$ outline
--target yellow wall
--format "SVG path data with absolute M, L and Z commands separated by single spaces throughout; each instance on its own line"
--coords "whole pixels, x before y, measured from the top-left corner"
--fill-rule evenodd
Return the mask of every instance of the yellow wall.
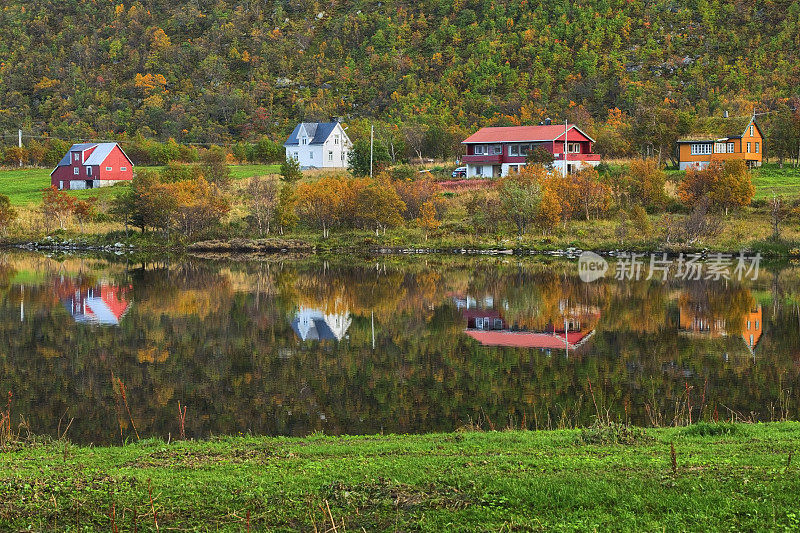
M 763 146 L 763 139 L 757 126 L 753 123 L 753 136 L 750 136 L 750 127 L 748 126 L 741 139 L 736 138 L 725 142 L 732 142 L 735 144 L 734 153 L 717 153 L 698 155 L 691 155 L 691 144 L 687 143 L 683 143 L 679 144 L 679 161 L 684 162 L 696 162 L 716 160 L 729 160 L 740 159 L 762 162 Z M 751 142 L 751 152 L 747 153 L 747 142 Z M 755 154 L 755 143 L 759 142 L 759 152 Z

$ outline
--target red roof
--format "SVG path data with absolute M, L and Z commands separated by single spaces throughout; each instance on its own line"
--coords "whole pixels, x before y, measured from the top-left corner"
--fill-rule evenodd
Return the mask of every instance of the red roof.
M 462 142 L 462 144 L 477 143 L 522 142 L 537 142 L 563 139 L 565 129 L 564 125 L 538 125 L 533 126 L 493 127 L 482 128 Z M 572 124 L 568 124 L 568 141 L 588 141 L 593 142 L 595 141 Z
M 524 332 L 517 332 L 505 330 L 465 330 L 467 334 L 482 344 L 488 346 L 499 346 L 525 348 L 538 348 L 565 349 L 565 339 L 563 333 L 559 334 Z M 570 349 L 574 348 L 590 334 L 582 332 L 569 332 L 566 339 Z

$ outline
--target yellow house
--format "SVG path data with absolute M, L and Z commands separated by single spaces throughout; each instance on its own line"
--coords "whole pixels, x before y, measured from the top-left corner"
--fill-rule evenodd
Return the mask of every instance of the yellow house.
M 711 119 L 706 123 L 704 132 L 692 135 L 688 138 L 678 140 L 679 160 L 679 170 L 685 170 L 692 167 L 697 168 L 705 168 L 711 161 L 742 160 L 746 161 L 749 167 L 758 167 L 762 164 L 763 144 L 763 137 L 754 115 L 753 117 L 741 119 L 737 118 Z

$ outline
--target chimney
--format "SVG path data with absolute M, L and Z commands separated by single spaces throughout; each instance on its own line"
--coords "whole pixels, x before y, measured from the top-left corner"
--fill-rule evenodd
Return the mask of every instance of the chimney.
M 726 109 L 724 112 L 724 118 L 729 118 L 729 113 Z
M 544 124 L 548 126 L 552 124 L 552 122 L 551 118 L 547 117 L 548 118 L 545 118 Z

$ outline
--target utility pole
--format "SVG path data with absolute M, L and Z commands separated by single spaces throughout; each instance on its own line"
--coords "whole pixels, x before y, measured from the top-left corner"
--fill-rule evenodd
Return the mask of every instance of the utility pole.
M 372 180 L 373 176 L 373 155 L 374 133 L 374 127 L 375 126 L 371 125 L 370 146 L 370 177 Z
M 18 146 L 21 150 L 23 146 L 22 141 L 22 130 L 18 128 Z M 22 152 L 20 149 L 19 155 L 20 157 L 19 161 L 19 165 L 21 168 L 23 163 L 22 160 Z
M 566 179 L 568 172 L 567 160 L 568 158 L 568 145 L 567 141 L 568 123 L 567 119 L 565 119 L 565 128 L 564 151 L 564 176 Z

